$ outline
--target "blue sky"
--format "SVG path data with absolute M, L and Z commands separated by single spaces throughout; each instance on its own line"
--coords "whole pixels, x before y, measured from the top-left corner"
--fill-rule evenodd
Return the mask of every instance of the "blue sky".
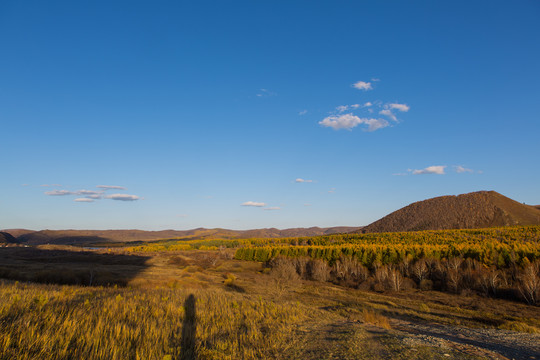
M 537 1 L 415 1 L 254 1 L 142 2 L 4 1 L 0 3 L 0 132 L 0 228 L 61 229 L 186 229 L 200 227 L 247 228 L 354 225 L 365 225 L 409 203 L 431 197 L 492 189 L 521 202 L 540 205 L 540 119 L 537 112 L 540 104 L 540 5 Z

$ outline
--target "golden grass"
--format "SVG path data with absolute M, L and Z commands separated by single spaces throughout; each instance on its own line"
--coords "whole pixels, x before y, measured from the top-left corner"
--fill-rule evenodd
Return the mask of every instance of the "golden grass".
M 387 318 L 379 313 L 365 309 L 364 309 L 362 313 L 362 317 L 364 322 L 375 325 L 382 328 L 389 330 L 391 327 L 389 322 Z
M 169 355 L 175 359 L 182 353 L 181 336 L 185 316 L 184 303 L 189 294 L 194 294 L 196 301 L 196 349 L 200 358 L 209 359 L 254 359 L 272 357 L 293 342 L 296 325 L 306 317 L 306 309 L 296 303 L 277 304 L 258 298 L 217 290 L 213 291 L 158 288 L 153 289 L 88 288 L 73 286 L 60 286 L 8 283 L 0 284 L 0 359 L 162 359 Z

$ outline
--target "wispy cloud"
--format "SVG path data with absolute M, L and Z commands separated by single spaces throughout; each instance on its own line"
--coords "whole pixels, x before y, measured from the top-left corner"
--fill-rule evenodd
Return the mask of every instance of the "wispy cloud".
M 474 170 L 466 168 L 460 165 L 456 165 L 458 166 L 454 166 L 456 172 L 459 173 L 473 173 L 474 171 Z
M 269 97 L 278 95 L 276 93 L 271 91 L 267 89 L 261 88 L 259 93 L 256 94 L 257 97 Z
M 445 173 L 445 168 L 447 167 L 446 165 L 442 166 L 438 165 L 440 166 L 430 166 L 423 169 L 418 169 L 412 170 L 412 175 L 431 174 L 444 175 Z
M 355 83 L 352 86 L 357 89 L 366 91 L 368 90 L 372 90 L 372 86 L 370 82 L 359 81 Z
M 306 204 L 302 204 L 304 205 L 302 206 L 309 207 L 313 205 L 309 203 L 305 203 Z
M 52 190 L 54 191 L 49 191 L 45 192 L 46 195 L 51 196 L 61 196 L 72 195 L 77 194 L 71 191 L 65 190 Z
M 94 200 L 89 198 L 77 198 L 73 200 L 76 202 L 94 202 Z
M 398 110 L 402 112 L 407 112 L 411 109 L 410 108 L 408 105 L 404 104 L 394 103 L 390 103 L 392 104 L 388 104 L 388 106 L 390 109 L 394 109 Z
M 298 115 L 302 116 L 303 115 L 307 114 L 308 110 L 303 110 L 299 112 Z
M 337 188 L 332 188 L 327 192 L 330 193 L 335 193 L 336 189 Z
M 278 207 L 267 207 L 262 210 L 279 210 L 282 208 Z
M 98 185 L 97 188 L 108 190 L 113 189 L 122 190 L 126 190 L 126 188 L 122 186 L 104 185 Z
M 135 201 L 140 199 L 140 197 L 135 195 L 123 194 L 113 194 L 105 196 L 106 199 L 116 200 L 123 201 Z
M 76 191 L 76 194 L 81 195 L 98 195 L 103 193 L 102 191 L 84 190 L 85 189 Z
M 379 114 L 389 117 L 391 120 L 396 121 L 397 121 L 397 117 L 393 114 L 391 110 L 387 109 L 385 109 L 380 111 L 379 110 Z
M 315 181 L 313 180 L 308 180 L 300 178 L 298 178 L 294 180 L 296 181 L 294 182 L 299 183 L 312 183 Z
M 266 203 L 262 202 L 247 201 L 247 202 L 242 203 L 241 206 L 259 207 L 263 207 L 267 205 Z

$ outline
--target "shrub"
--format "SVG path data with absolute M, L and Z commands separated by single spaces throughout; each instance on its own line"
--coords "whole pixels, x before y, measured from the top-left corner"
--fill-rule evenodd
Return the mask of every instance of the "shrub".
M 330 273 L 328 265 L 325 261 L 317 259 L 311 260 L 307 263 L 307 265 L 309 276 L 312 280 L 323 282 L 328 281 L 330 276 Z
M 526 265 L 520 277 L 519 281 L 519 285 L 518 289 L 524 299 L 530 304 L 536 304 L 540 302 L 540 261 L 538 260 L 533 263 L 530 263 Z
M 270 274 L 276 278 L 290 282 L 295 282 L 301 279 L 297 271 L 296 265 L 294 259 L 285 257 L 276 257 L 269 262 L 271 269 Z

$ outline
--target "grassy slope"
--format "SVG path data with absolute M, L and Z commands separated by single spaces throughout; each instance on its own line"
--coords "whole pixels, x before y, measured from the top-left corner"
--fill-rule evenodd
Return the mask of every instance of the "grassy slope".
M 328 284 L 305 281 L 289 283 L 261 272 L 260 263 L 229 260 L 227 254 L 216 258 L 216 252 L 188 251 L 184 252 L 149 254 L 150 258 L 142 263 L 112 263 L 102 260 L 102 266 L 121 276 L 123 271 L 131 272 L 137 267 L 136 276 L 129 275 L 128 287 L 110 288 L 27 284 L 8 282 L 0 283 L 0 359 L 23 358 L 59 359 L 66 358 L 108 359 L 141 358 L 165 359 L 168 354 L 174 358 L 182 354 L 182 332 L 186 318 L 183 306 L 189 294 L 196 296 L 197 327 L 197 348 L 200 359 L 275 358 L 333 359 L 338 358 L 383 359 L 444 359 L 446 352 L 456 358 L 482 358 L 466 352 L 404 341 L 404 335 L 386 328 L 396 320 L 401 319 L 478 327 L 503 327 L 519 321 L 532 328 L 540 328 L 540 308 L 506 301 L 431 292 L 374 293 L 348 289 Z M 21 270 L 33 264 L 20 259 L 13 265 Z M 66 262 L 50 265 L 62 267 L 71 266 Z M 232 279 L 225 285 L 225 278 Z

